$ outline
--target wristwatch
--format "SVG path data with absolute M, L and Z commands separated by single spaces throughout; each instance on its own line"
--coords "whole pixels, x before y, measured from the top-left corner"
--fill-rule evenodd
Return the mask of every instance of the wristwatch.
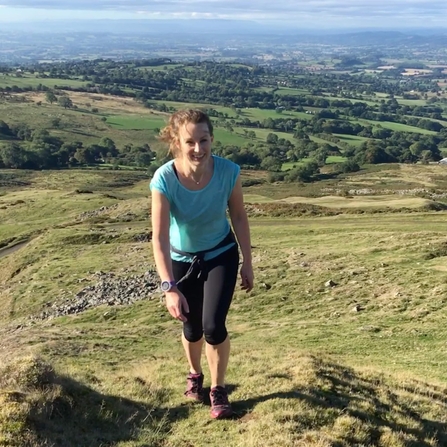
M 176 281 L 162 281 L 160 286 L 162 291 L 164 292 L 168 292 L 175 287 L 176 287 L 177 284 Z

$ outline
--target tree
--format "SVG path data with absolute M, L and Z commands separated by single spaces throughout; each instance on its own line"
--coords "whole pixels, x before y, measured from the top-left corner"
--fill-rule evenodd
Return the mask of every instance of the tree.
M 64 107 L 64 109 L 71 108 L 73 107 L 73 103 L 71 99 L 67 96 L 60 96 L 57 101 L 60 106 Z
M 10 128 L 7 123 L 6 123 L 2 120 L 0 120 L 0 134 L 2 134 L 8 136 L 12 135 L 11 129 Z
M 270 171 L 280 171 L 282 165 L 281 161 L 271 155 L 266 157 L 262 160 L 260 167 L 263 169 Z
M 94 154 L 91 153 L 90 148 L 81 147 L 76 150 L 76 151 L 73 157 L 75 160 L 81 164 L 87 164 L 94 163 L 95 159 Z
M 48 90 L 45 95 L 45 100 L 51 104 L 57 101 L 57 98 L 53 91 L 49 90 Z
M 59 117 L 54 117 L 53 119 L 52 117 L 51 124 L 53 128 L 59 128 L 61 123 L 61 118 Z
M 20 145 L 16 143 L 12 143 L 7 145 L 0 148 L 0 160 L 4 167 L 16 169 L 25 167 L 27 160 L 27 151 Z
M 110 154 L 109 156 L 115 157 L 114 156 L 118 155 L 118 151 L 115 143 L 111 138 L 107 137 L 102 137 L 98 145 L 106 149 L 105 151 L 102 151 L 102 157 L 104 158 Z
M 269 133 L 266 138 L 266 142 L 269 144 L 277 144 L 279 139 L 277 134 L 273 133 Z

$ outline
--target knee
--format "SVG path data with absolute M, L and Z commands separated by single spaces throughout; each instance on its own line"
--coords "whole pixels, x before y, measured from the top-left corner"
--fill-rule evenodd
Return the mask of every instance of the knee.
M 203 331 L 201 327 L 191 327 L 187 325 L 184 325 L 183 329 L 183 333 L 185 338 L 188 342 L 193 343 L 198 342 L 203 336 Z
M 225 324 L 218 324 L 215 322 L 204 322 L 204 334 L 206 342 L 211 345 L 218 345 L 225 341 L 227 337 L 228 333 Z

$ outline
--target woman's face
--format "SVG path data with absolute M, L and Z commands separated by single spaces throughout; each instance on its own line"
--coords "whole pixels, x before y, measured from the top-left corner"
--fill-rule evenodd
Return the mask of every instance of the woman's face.
M 213 138 L 210 134 L 208 126 L 206 123 L 200 123 L 196 124 L 192 123 L 188 123 L 179 128 L 179 132 L 177 144 L 177 156 L 190 163 L 197 166 L 205 164 L 211 156 L 211 146 Z

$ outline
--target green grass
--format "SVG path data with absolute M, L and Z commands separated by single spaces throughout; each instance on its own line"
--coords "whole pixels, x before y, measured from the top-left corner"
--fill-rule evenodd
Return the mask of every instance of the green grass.
M 309 91 L 307 89 L 295 88 L 282 87 L 275 90 L 275 94 L 280 96 L 287 95 L 309 95 Z
M 179 68 L 183 68 L 185 67 L 181 64 L 170 64 L 169 63 L 165 64 L 156 66 L 142 66 L 138 67 L 139 70 L 156 71 L 163 71 L 175 69 Z
M 211 108 L 219 112 L 228 114 L 229 118 L 230 117 L 236 118 L 236 112 L 233 108 L 229 107 L 200 103 L 187 103 L 171 101 L 151 101 L 151 102 L 160 104 L 164 104 L 168 107 L 172 107 L 175 110 L 190 108 L 196 108 L 209 109 Z
M 282 168 L 281 169 L 282 171 L 286 171 L 294 168 L 312 160 L 311 158 L 305 158 L 296 162 L 287 162 L 282 164 Z M 326 160 L 326 164 L 342 163 L 347 160 L 346 157 L 340 156 L 328 156 Z
M 335 136 L 341 140 L 341 141 L 353 146 L 359 146 L 363 143 L 369 140 L 369 138 L 354 135 L 338 134 L 332 134 Z
M 155 136 L 151 130 L 155 127 L 162 127 L 162 120 L 161 115 L 153 115 L 147 110 L 147 118 L 143 114 L 145 109 L 136 107 L 134 113 L 127 115 L 122 115 L 117 102 L 114 109 L 103 104 L 104 101 L 90 101 L 99 109 L 99 113 L 92 113 L 84 104 L 90 100 L 86 98 L 79 99 L 76 95 L 71 94 L 73 101 L 78 104 L 79 109 L 64 109 L 56 104 L 50 105 L 44 101 L 40 107 L 35 102 L 10 102 L 6 101 L 0 102 L 0 117 L 9 125 L 25 123 L 33 129 L 46 128 L 52 134 L 61 138 L 65 141 L 81 141 L 85 145 L 98 143 L 102 137 L 106 136 L 114 140 L 118 147 L 122 147 L 130 142 L 134 144 L 153 143 Z M 61 124 L 57 129 L 53 128 L 52 121 L 54 117 L 60 118 Z M 111 125 L 101 120 L 104 115 L 111 120 Z M 132 124 L 140 126 L 139 130 L 132 130 Z M 121 115 L 116 115 L 117 111 Z
M 225 129 L 219 128 L 214 128 L 214 138 L 216 142 L 220 142 L 224 145 L 232 145 L 241 146 L 245 144 L 250 141 L 248 138 L 244 137 L 242 131 L 241 133 L 240 128 L 235 127 L 233 131 L 229 131 Z
M 297 118 L 301 119 L 310 120 L 312 116 L 304 112 L 284 111 L 279 113 L 274 110 L 263 109 L 253 108 L 247 108 L 245 109 L 241 109 L 241 115 L 253 121 L 261 121 L 268 118 L 277 119 Z
M 210 422 L 208 406 L 185 402 L 183 394 L 187 368 L 180 341 L 181 325 L 170 317 L 158 293 L 132 305 L 95 307 L 76 316 L 31 321 L 28 317 L 99 282 L 97 271 L 113 272 L 118 276 L 138 275 L 154 268 L 151 244 L 136 242 L 131 237 L 149 229 L 147 179 L 130 172 L 109 173 L 78 171 L 44 172 L 0 172 L 11 184 L 2 186 L 0 228 L 2 239 L 24 225 L 41 233 L 17 251 L 0 259 L 0 283 L 8 285 L 0 290 L 0 327 L 2 364 L 0 370 L 0 441 L 11 447 L 53 445 L 99 447 L 104 444 L 119 447 L 199 447 L 219 445 L 223 438 L 228 446 L 261 447 L 379 446 L 384 447 L 426 446 L 441 447 L 447 444 L 445 385 L 447 378 L 445 352 L 446 247 L 442 232 L 444 215 L 420 209 L 427 199 L 380 192 L 394 182 L 404 189 L 412 182 L 431 182 L 437 187 L 445 187 L 445 177 L 439 166 L 404 165 L 367 170 L 345 178 L 316 185 L 260 185 L 245 189 L 251 228 L 256 286 L 248 295 L 237 288 L 228 319 L 232 348 L 227 380 L 236 414 L 235 420 Z M 326 189 L 372 187 L 373 194 L 348 199 Z M 101 220 L 75 220 L 79 213 L 117 204 L 103 212 Z M 308 188 L 318 188 L 323 199 L 304 197 Z M 73 194 L 69 188 L 90 188 L 92 194 Z M 283 203 L 273 202 L 268 188 L 284 199 Z M 119 221 L 127 213 L 135 214 L 128 222 Z M 205 384 L 209 386 L 209 373 L 204 362 Z M 23 186 L 13 185 L 12 179 L 28 183 Z M 356 206 L 341 206 L 355 200 Z
M 333 146 L 339 147 L 341 149 L 343 148 L 337 143 L 331 142 L 333 141 L 326 140 L 322 138 L 311 135 L 309 135 L 310 140 L 315 142 L 319 144 L 329 144 Z
M 408 125 L 399 123 L 384 121 L 374 121 L 361 119 L 357 121 L 362 124 L 368 124 L 378 128 L 379 124 L 381 127 L 390 129 L 394 131 L 408 132 L 417 133 L 428 135 L 436 135 L 438 132 L 431 131 L 413 126 Z
M 163 117 L 142 116 L 134 115 L 125 115 L 123 116 L 108 116 L 106 122 L 113 127 L 118 129 L 145 130 L 149 130 L 160 129 L 167 125 L 167 119 Z
M 39 78 L 33 75 L 26 74 L 20 77 L 12 76 L 0 75 L 0 88 L 11 87 L 15 85 L 22 88 L 27 87 L 35 87 L 41 84 L 48 87 L 53 88 L 57 87 L 62 88 L 66 86 L 73 87 L 85 87 L 86 82 L 79 80 L 64 79 L 52 78 Z
M 400 97 L 396 97 L 397 102 L 400 104 L 414 106 L 423 106 L 427 105 L 427 101 L 424 99 L 404 99 Z

